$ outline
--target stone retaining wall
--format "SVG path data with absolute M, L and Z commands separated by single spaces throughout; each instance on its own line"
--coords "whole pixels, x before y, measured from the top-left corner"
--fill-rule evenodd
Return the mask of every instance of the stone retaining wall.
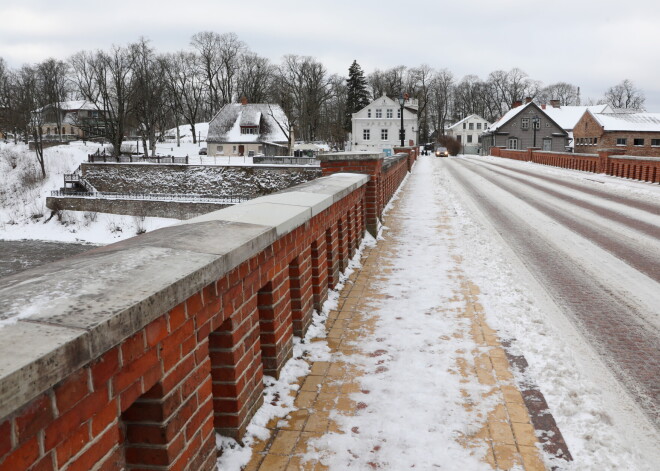
M 276 192 L 289 187 L 312 180 L 321 176 L 321 169 L 317 168 L 269 166 L 208 166 L 173 164 L 128 163 L 81 163 L 82 176 L 100 192 L 192 194 L 210 196 L 236 195 L 251 198 Z

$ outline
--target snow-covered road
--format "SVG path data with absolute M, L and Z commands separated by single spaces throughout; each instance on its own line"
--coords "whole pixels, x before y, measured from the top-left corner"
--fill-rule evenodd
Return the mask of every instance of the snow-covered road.
M 506 258 L 515 272 L 510 281 L 523 283 L 529 301 L 541 310 L 549 330 L 546 335 L 561 337 L 553 339 L 575 364 L 577 378 L 600 389 L 596 394 L 607 410 L 607 422 L 614 422 L 620 433 L 636 437 L 649 446 L 657 445 L 657 432 L 660 427 L 659 395 L 660 385 L 660 190 L 657 185 L 630 182 L 603 176 L 490 157 L 463 157 L 437 160 L 434 164 L 459 212 L 465 211 L 464 217 L 481 225 L 481 236 L 507 252 Z M 515 319 L 509 318 L 500 326 L 518 339 L 519 346 L 528 357 L 535 354 L 524 351 L 541 332 L 525 332 L 505 324 Z M 561 404 L 557 404 L 560 428 L 571 436 L 571 424 L 561 424 Z M 545 360 L 536 358 L 537 367 L 541 368 Z M 467 249 L 476 241 L 464 240 Z M 554 381 L 553 375 L 549 374 L 544 381 Z M 553 368 L 552 361 L 546 360 L 547 367 Z M 560 402 L 562 394 L 558 393 L 554 399 Z

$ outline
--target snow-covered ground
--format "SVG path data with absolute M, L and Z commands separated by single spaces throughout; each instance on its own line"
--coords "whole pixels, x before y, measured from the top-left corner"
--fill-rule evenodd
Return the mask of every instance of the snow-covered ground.
M 29 151 L 24 144 L 0 143 L 0 240 L 15 240 L 28 239 L 67 242 L 84 242 L 96 244 L 106 244 L 134 236 L 139 232 L 147 231 L 173 224 L 179 220 L 160 218 L 142 218 L 118 215 L 69 211 L 62 211 L 59 217 L 50 218 L 51 212 L 46 206 L 46 198 L 52 190 L 57 190 L 63 186 L 63 174 L 72 172 L 92 153 L 103 148 L 98 144 L 89 143 L 85 145 L 78 140 L 67 145 L 48 148 L 44 150 L 46 171 L 46 179 L 41 179 L 41 171 L 37 162 L 34 151 Z

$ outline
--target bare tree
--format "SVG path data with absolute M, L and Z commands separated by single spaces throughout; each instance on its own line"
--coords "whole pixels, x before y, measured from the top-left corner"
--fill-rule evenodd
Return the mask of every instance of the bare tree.
M 193 139 L 193 143 L 197 143 L 197 138 L 195 126 L 201 116 L 203 109 L 205 94 L 207 90 L 205 78 L 196 66 L 199 62 L 198 56 L 194 53 L 181 51 L 181 52 L 166 55 L 164 60 L 166 65 L 164 69 L 167 79 L 167 85 L 173 98 L 176 111 L 182 116 L 184 121 L 190 125 Z
M 113 46 L 109 52 L 99 51 L 92 53 L 83 51 L 78 53 L 71 58 L 71 63 L 79 90 L 84 99 L 95 105 L 103 121 L 106 136 L 110 141 L 113 147 L 113 155 L 120 155 L 121 147 L 128 124 L 129 116 L 132 110 L 133 87 L 134 83 L 135 48 Z
M 429 125 L 431 132 L 435 132 L 436 136 L 444 135 L 445 124 L 451 113 L 452 107 L 454 80 L 453 74 L 448 69 L 443 69 L 436 73 L 431 81 L 429 89 L 429 114 L 430 116 Z
M 371 74 L 368 74 L 367 81 L 372 91 L 372 95 L 374 99 L 378 98 L 384 94 L 391 97 L 397 96 L 402 93 L 407 92 L 406 85 L 406 67 L 402 65 L 384 71 L 376 70 Z
M 133 95 L 132 100 L 134 104 L 135 116 L 139 124 L 139 132 L 142 138 L 145 157 L 148 156 L 149 144 L 152 155 L 155 155 L 156 145 L 156 134 L 159 117 L 163 116 L 165 111 L 166 83 L 164 70 L 162 69 L 163 63 L 158 60 L 154 51 L 149 45 L 147 39 L 141 38 L 133 47 L 135 56 L 134 67 L 134 85 L 132 89 Z
M 560 82 L 549 85 L 541 90 L 538 96 L 539 101 L 542 103 L 547 103 L 551 100 L 558 100 L 561 106 L 573 106 L 578 104 L 579 98 L 579 89 L 574 85 L 564 82 Z
M 69 65 L 64 62 L 51 58 L 37 65 L 36 69 L 38 74 L 45 100 L 47 104 L 52 112 L 48 116 L 53 116 L 56 127 L 55 133 L 62 139 L 63 130 L 62 123 L 63 114 L 61 104 L 66 98 L 68 94 L 69 80 Z
M 602 101 L 608 104 L 614 108 L 627 109 L 644 110 L 645 98 L 643 91 L 637 88 L 631 80 L 625 79 L 620 83 L 609 88 L 606 92 Z
M 263 103 L 267 101 L 270 87 L 274 72 L 274 66 L 270 64 L 269 60 L 254 53 L 246 53 L 241 56 L 236 79 L 236 89 L 238 97 L 244 96 L 252 103 Z
M 416 142 L 422 141 L 426 142 L 430 133 L 429 131 L 428 106 L 430 100 L 431 90 L 431 84 L 435 71 L 429 66 L 423 63 L 420 67 L 409 69 L 408 74 L 408 80 L 407 89 L 409 94 L 418 100 L 418 112 L 419 126 L 417 132 Z

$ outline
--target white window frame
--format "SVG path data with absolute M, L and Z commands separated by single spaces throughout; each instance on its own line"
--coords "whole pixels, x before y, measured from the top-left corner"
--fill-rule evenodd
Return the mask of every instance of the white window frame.
M 371 109 L 368 109 L 367 112 L 367 117 L 370 118 L 372 117 Z
M 633 138 L 633 146 L 637 147 L 641 147 L 645 146 L 645 139 L 643 138 Z M 641 140 L 643 142 L 640 144 L 636 144 L 635 141 L 637 140 Z
M 523 117 L 521 120 L 521 129 L 529 129 L 530 122 L 530 118 L 527 117 Z
M 507 149 L 510 150 L 518 150 L 518 145 L 519 139 L 514 137 L 512 138 L 508 138 L 507 143 Z
M 384 128 L 386 129 L 381 129 L 381 140 L 383 141 L 387 141 L 389 133 L 388 134 L 388 129 Z
M 473 142 L 473 136 L 470 134 L 468 134 L 467 137 L 467 143 L 469 144 Z
M 393 110 L 391 109 L 386 109 L 386 118 L 391 119 L 393 118 Z
M 619 146 L 627 146 L 627 138 L 616 138 L 616 145 Z
M 375 118 L 380 119 L 378 118 L 382 118 L 382 109 L 376 109 L 375 112 Z
M 398 108 L 397 111 L 397 119 L 400 119 L 401 117 L 401 108 Z
M 365 128 L 364 130 L 363 128 L 363 140 L 365 141 L 369 141 L 370 139 L 370 130 L 369 128 Z

